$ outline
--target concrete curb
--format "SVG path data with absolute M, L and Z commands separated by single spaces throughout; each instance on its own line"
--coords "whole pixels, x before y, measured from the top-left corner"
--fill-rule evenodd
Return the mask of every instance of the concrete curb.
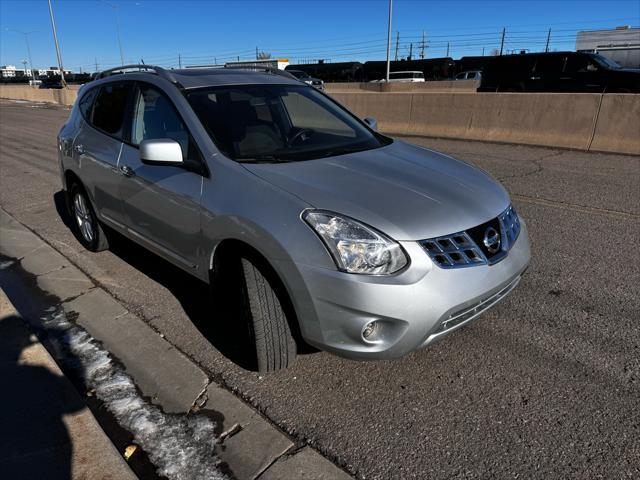
M 46 417 L 50 423 L 26 425 L 23 432 L 6 432 L 11 437 L 5 440 L 11 443 L 13 448 L 1 448 L 0 459 L 4 478 L 17 478 L 25 473 L 26 468 L 31 472 L 42 470 L 41 474 L 60 478 L 67 475 L 72 479 L 86 479 L 115 478 L 125 480 L 135 480 L 136 476 L 111 442 L 82 398 L 67 379 L 46 349 L 28 329 L 26 320 L 20 315 L 0 287 L 0 323 L 5 334 L 1 340 L 0 369 L 21 369 L 20 381 L 41 389 L 44 375 L 52 379 L 47 384 L 56 386 L 47 390 L 47 400 L 32 398 L 20 398 L 21 408 L 28 409 L 35 407 L 41 411 L 52 411 Z M 16 438 L 36 433 L 43 441 L 28 442 L 29 450 L 16 450 Z M 44 471 L 53 461 L 60 469 L 54 473 Z M 55 425 L 59 420 L 62 424 L 64 433 L 56 433 Z M 69 411 L 58 418 L 61 406 Z M 29 346 L 19 344 L 29 336 Z M 69 470 L 60 466 L 68 461 Z M 57 405 L 56 396 L 60 398 L 62 405 Z M 70 459 L 66 458 L 66 450 L 70 451 Z M 17 360 L 11 357 L 19 353 Z M 23 387 L 18 392 L 28 390 Z M 20 413 L 13 411 L 12 415 Z
M 215 418 L 221 418 L 223 437 L 217 453 L 238 480 L 268 478 L 345 480 L 351 477 L 332 463 L 308 447 L 298 450 L 291 439 L 236 396 L 211 381 L 203 370 L 155 331 L 144 321 L 129 311 L 51 246 L 0 208 L 0 253 L 17 260 L 22 269 L 35 277 L 37 286 L 43 291 L 60 299 L 60 306 L 71 319 L 84 328 L 121 362 L 142 393 L 167 412 L 186 414 L 201 410 Z

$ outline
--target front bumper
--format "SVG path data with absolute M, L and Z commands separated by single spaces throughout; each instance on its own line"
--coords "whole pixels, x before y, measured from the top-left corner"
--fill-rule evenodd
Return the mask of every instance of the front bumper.
M 307 265 L 295 265 L 299 281 L 291 291 L 303 336 L 307 342 L 317 347 L 349 358 L 368 359 L 384 359 L 397 358 L 436 341 L 453 331 L 471 322 L 513 290 L 530 262 L 530 247 L 526 225 L 523 221 L 519 237 L 505 258 L 497 264 L 455 269 L 444 269 L 436 266 L 417 242 L 400 242 L 412 261 L 408 267 L 399 274 L 390 276 L 375 276 L 355 275 Z M 379 330 L 374 341 L 365 341 L 362 337 L 363 327 L 373 320 L 378 320 Z

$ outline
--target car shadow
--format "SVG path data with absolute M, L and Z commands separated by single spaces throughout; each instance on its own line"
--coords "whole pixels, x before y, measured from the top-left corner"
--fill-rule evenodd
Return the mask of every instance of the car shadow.
M 167 289 L 178 300 L 189 319 L 207 340 L 224 356 L 245 370 L 257 371 L 257 361 L 254 344 L 246 320 L 242 318 L 237 304 L 229 298 L 221 298 L 215 295 L 207 284 L 197 279 L 148 250 L 111 229 L 107 229 L 109 241 L 109 250 L 127 263 Z M 64 224 L 73 230 L 75 225 L 67 209 L 64 194 L 61 190 L 54 195 L 56 210 Z
M 185 272 L 139 245 L 116 232 L 110 231 L 109 236 L 110 251 L 135 268 L 166 288 L 180 303 L 186 315 L 203 336 L 224 356 L 246 370 L 257 370 L 257 362 L 254 345 L 246 321 L 241 317 L 239 308 L 235 308 L 228 299 L 221 299 L 212 292 L 210 286 Z

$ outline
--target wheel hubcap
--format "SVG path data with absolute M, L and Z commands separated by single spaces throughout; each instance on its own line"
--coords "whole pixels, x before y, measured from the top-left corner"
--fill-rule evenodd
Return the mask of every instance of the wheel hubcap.
M 94 241 L 94 231 L 93 220 L 84 197 L 81 193 L 75 195 L 73 204 L 76 221 L 79 229 L 84 239 L 88 242 Z

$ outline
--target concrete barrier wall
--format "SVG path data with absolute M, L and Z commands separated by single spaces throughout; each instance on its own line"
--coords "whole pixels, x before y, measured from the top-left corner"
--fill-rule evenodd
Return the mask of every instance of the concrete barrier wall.
M 372 116 L 378 120 L 380 130 L 387 133 L 473 140 L 481 140 L 621 153 L 640 155 L 640 94 L 546 94 L 450 92 L 412 92 L 382 93 L 364 92 L 358 89 L 330 94 L 360 117 Z M 77 95 L 78 86 L 71 86 L 67 89 L 40 89 L 27 86 L 0 85 L 0 98 L 14 99 L 72 105 Z
M 396 83 L 377 83 L 367 82 L 359 83 L 355 82 L 351 83 L 329 83 L 325 84 L 328 93 L 357 91 L 384 92 L 438 92 L 461 91 L 474 92 L 478 89 L 479 82 L 475 80 L 448 81 L 444 80 L 442 81 L 432 81 L 411 83 L 411 82 L 404 83 L 400 82 Z
M 602 97 L 602 102 L 595 126 L 593 139 L 589 150 L 617 152 L 640 155 L 640 95 L 634 94 L 607 94 Z
M 36 88 L 26 85 L 0 85 L 0 98 L 12 99 L 51 103 L 69 106 L 75 102 L 79 86 L 75 85 L 70 86 L 66 89 L 42 89 Z
M 398 134 L 491 141 L 634 154 L 640 154 L 640 95 L 624 94 L 581 94 L 461 93 L 333 93 L 332 95 L 360 117 L 373 116 L 378 120 L 380 130 L 392 134 Z

